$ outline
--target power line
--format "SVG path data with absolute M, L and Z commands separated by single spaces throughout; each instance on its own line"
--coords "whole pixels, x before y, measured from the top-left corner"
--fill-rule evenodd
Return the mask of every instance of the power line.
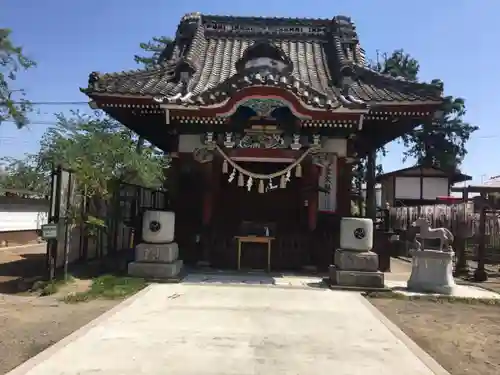
M 16 104 L 19 105 L 23 104 L 36 105 L 89 105 L 89 101 L 62 101 L 58 102 L 58 101 L 37 102 L 32 102 L 29 101 L 25 102 L 12 102 L 12 104 Z M 0 105 L 5 105 L 6 103 L 1 101 Z
M 29 121 L 27 125 L 27 126 L 32 125 L 56 125 L 59 123 L 52 121 L 35 121 L 33 122 Z M 2 122 L 12 123 L 16 123 L 15 121 L 11 120 L 3 120 Z

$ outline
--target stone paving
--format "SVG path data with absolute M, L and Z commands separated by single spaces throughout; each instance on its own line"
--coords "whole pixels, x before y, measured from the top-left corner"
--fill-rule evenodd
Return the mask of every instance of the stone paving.
M 207 283 L 188 282 L 180 284 L 154 284 L 114 309 L 13 371 L 9 375 L 97 375 L 158 374 L 185 375 L 200 374 L 215 375 L 236 374 L 240 375 L 271 374 L 321 374 L 352 375 L 360 374 L 413 375 L 447 374 L 441 367 L 411 341 L 358 293 L 331 290 L 304 286 L 311 280 L 295 279 L 299 288 L 268 284 L 238 285 Z
M 306 288 L 313 287 L 326 288 L 326 285 L 322 285 L 322 277 L 306 276 L 301 276 L 284 274 L 269 276 L 265 273 L 241 274 L 235 274 L 231 275 L 222 273 L 218 274 L 193 273 L 186 276 L 182 282 L 189 284 L 212 284 L 219 285 L 223 284 L 230 285 L 264 285 L 280 287 L 301 287 Z

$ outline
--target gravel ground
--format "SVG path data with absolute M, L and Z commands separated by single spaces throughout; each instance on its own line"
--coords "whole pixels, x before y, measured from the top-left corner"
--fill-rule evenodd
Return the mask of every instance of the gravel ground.
M 370 299 L 370 302 L 374 305 L 399 327 L 414 341 L 453 375 L 496 375 L 500 373 L 500 306 L 494 305 L 436 302 L 420 300 L 412 301 L 393 299 Z
M 65 304 L 51 297 L 30 297 L 6 295 L 0 295 L 0 374 L 4 374 L 68 335 L 119 303 L 121 301 L 93 300 L 85 303 L 73 304 Z

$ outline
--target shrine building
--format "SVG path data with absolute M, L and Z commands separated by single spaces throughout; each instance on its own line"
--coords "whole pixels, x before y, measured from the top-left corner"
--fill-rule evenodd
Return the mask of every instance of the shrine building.
M 351 215 L 351 190 L 353 165 L 362 157 L 368 157 L 367 208 L 369 216 L 374 216 L 375 150 L 423 123 L 432 121 L 440 112 L 442 93 L 437 85 L 419 83 L 378 73 L 368 68 L 356 29 L 350 18 L 341 15 L 328 19 L 272 18 L 217 16 L 193 13 L 182 16 L 172 43 L 161 54 L 161 62 L 153 68 L 103 74 L 92 72 L 89 77 L 88 87 L 81 90 L 90 97 L 93 108 L 99 108 L 171 156 L 173 161 L 168 176 L 172 207 L 176 214 L 175 235 L 183 261 L 189 265 L 202 261 L 218 268 L 237 268 L 235 236 L 245 231 L 263 231 L 274 238 L 270 260 L 271 268 L 294 270 L 309 266 L 325 270 L 332 261 L 332 255 L 339 242 L 339 218 Z M 265 268 L 267 254 L 257 246 L 251 251 L 243 251 L 242 268 Z

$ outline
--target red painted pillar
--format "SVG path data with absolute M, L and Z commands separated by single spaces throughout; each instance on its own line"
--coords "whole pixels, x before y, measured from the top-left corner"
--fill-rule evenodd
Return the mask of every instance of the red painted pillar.
M 213 180 L 214 175 L 213 166 L 212 162 L 208 162 L 202 165 L 202 170 L 204 181 L 203 201 L 202 212 L 202 223 L 204 227 L 209 226 L 211 222 L 213 210 L 213 197 L 214 199 L 213 189 L 214 185 Z
M 310 231 L 314 231 L 316 229 L 318 212 L 318 195 L 319 171 L 319 167 L 313 163 L 311 163 L 309 168 L 308 179 L 309 185 L 311 188 L 308 199 L 308 226 Z

